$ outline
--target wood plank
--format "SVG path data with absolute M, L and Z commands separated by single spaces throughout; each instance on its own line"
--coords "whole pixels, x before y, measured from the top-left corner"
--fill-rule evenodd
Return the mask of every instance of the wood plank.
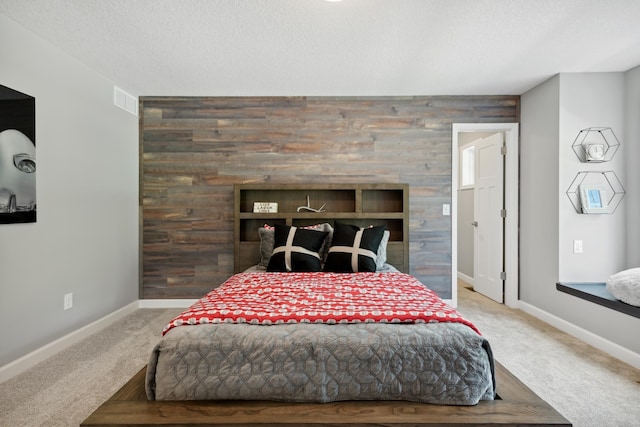
M 225 274 L 235 270 L 200 258 L 188 258 L 193 253 L 188 242 L 194 239 L 222 248 L 228 256 L 233 257 L 233 185 L 241 183 L 304 184 L 349 184 L 383 182 L 409 184 L 411 217 L 409 233 L 412 244 L 410 272 L 425 284 L 437 283 L 436 291 L 443 298 L 450 298 L 454 281 L 451 277 L 451 219 L 441 215 L 441 205 L 451 201 L 452 184 L 451 169 L 451 124 L 455 122 L 519 122 L 519 97 L 515 96 L 406 96 L 398 97 L 140 97 L 140 153 L 141 259 L 151 252 L 155 256 L 142 266 L 154 270 L 153 278 L 144 272 L 140 275 L 140 293 L 142 298 L 169 297 L 173 292 L 161 293 L 158 288 L 146 286 L 151 279 L 157 285 L 156 275 L 161 275 L 166 283 L 178 283 L 177 272 L 212 267 Z M 207 243 L 207 237 L 174 232 L 177 230 L 210 230 L 222 233 Z M 184 270 L 166 262 L 170 256 L 179 254 Z M 194 287 L 183 292 L 190 298 L 199 298 Z M 157 257 L 159 241 L 166 244 L 163 257 Z M 421 267 L 432 259 L 438 267 Z M 204 228 L 202 224 L 211 224 L 214 228 Z M 210 289 L 220 284 L 211 283 Z
M 499 399 L 492 401 L 483 401 L 473 406 L 454 406 L 425 404 L 402 401 L 355 401 L 324 403 L 297 403 L 254 401 L 226 401 L 222 402 L 208 401 L 172 401 L 168 402 L 148 401 L 144 390 L 145 368 L 138 372 L 134 377 L 84 421 L 80 426 L 236 426 L 333 426 L 352 427 L 377 426 L 477 426 L 500 425 L 537 426 L 571 426 L 571 423 L 529 389 L 500 364 L 496 362 L 496 375 Z

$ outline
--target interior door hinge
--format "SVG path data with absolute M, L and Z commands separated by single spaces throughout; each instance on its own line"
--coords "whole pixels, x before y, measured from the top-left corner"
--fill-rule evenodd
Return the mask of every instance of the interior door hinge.
M 506 209 L 501 209 L 500 214 L 500 215 L 502 218 L 506 218 L 507 217 L 507 213 Z
M 504 272 L 500 272 L 500 279 L 502 280 L 506 280 L 506 272 L 502 271 Z
M 500 149 L 501 155 L 505 156 L 507 153 L 507 148 L 504 144 Z

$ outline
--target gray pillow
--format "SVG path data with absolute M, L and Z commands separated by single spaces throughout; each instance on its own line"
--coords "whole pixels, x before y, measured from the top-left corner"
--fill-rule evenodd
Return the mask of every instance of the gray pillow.
M 390 234 L 389 230 L 385 230 L 381 241 L 377 251 L 376 266 L 376 270 L 379 271 L 384 269 L 385 264 L 387 260 L 387 245 L 389 240 Z
M 274 229 L 262 227 L 258 229 L 260 240 L 260 248 L 261 260 L 259 265 L 266 268 L 272 255 L 274 244 Z

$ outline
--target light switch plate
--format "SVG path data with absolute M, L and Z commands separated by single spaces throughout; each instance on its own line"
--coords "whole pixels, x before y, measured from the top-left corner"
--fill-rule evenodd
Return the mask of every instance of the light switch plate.
M 69 293 L 64 295 L 64 310 L 68 310 L 72 308 L 73 306 L 73 294 L 71 293 Z
M 573 252 L 576 253 L 583 253 L 583 241 L 581 240 L 574 240 L 573 243 Z

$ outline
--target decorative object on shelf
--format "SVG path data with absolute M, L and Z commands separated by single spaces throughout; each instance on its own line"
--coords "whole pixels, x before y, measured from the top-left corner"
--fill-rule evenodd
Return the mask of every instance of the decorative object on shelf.
M 310 205 L 310 199 L 308 194 L 306 198 L 307 203 L 306 206 L 301 206 L 297 208 L 297 212 L 305 211 L 314 212 L 318 213 L 325 212 L 325 209 L 326 203 L 321 206 L 320 208 L 316 209 L 312 208 Z
M 608 200 L 608 195 L 605 186 L 601 185 L 594 185 L 582 184 L 579 186 L 579 190 L 582 213 L 609 213 Z
M 614 171 L 583 171 L 578 173 L 569 187 L 566 192 L 568 197 L 577 213 L 589 214 L 600 213 L 613 213 L 616 209 L 624 197 L 625 191 Z
M 278 203 L 274 202 L 254 202 L 253 207 L 253 212 L 256 213 L 277 213 L 278 211 Z
M 614 156 L 620 145 L 619 141 L 610 127 L 593 127 L 580 130 L 571 147 L 581 162 L 589 162 L 594 163 L 610 161 Z
M 604 161 L 605 149 L 605 144 L 594 143 L 586 145 L 585 150 L 586 161 L 591 162 L 599 162 Z

